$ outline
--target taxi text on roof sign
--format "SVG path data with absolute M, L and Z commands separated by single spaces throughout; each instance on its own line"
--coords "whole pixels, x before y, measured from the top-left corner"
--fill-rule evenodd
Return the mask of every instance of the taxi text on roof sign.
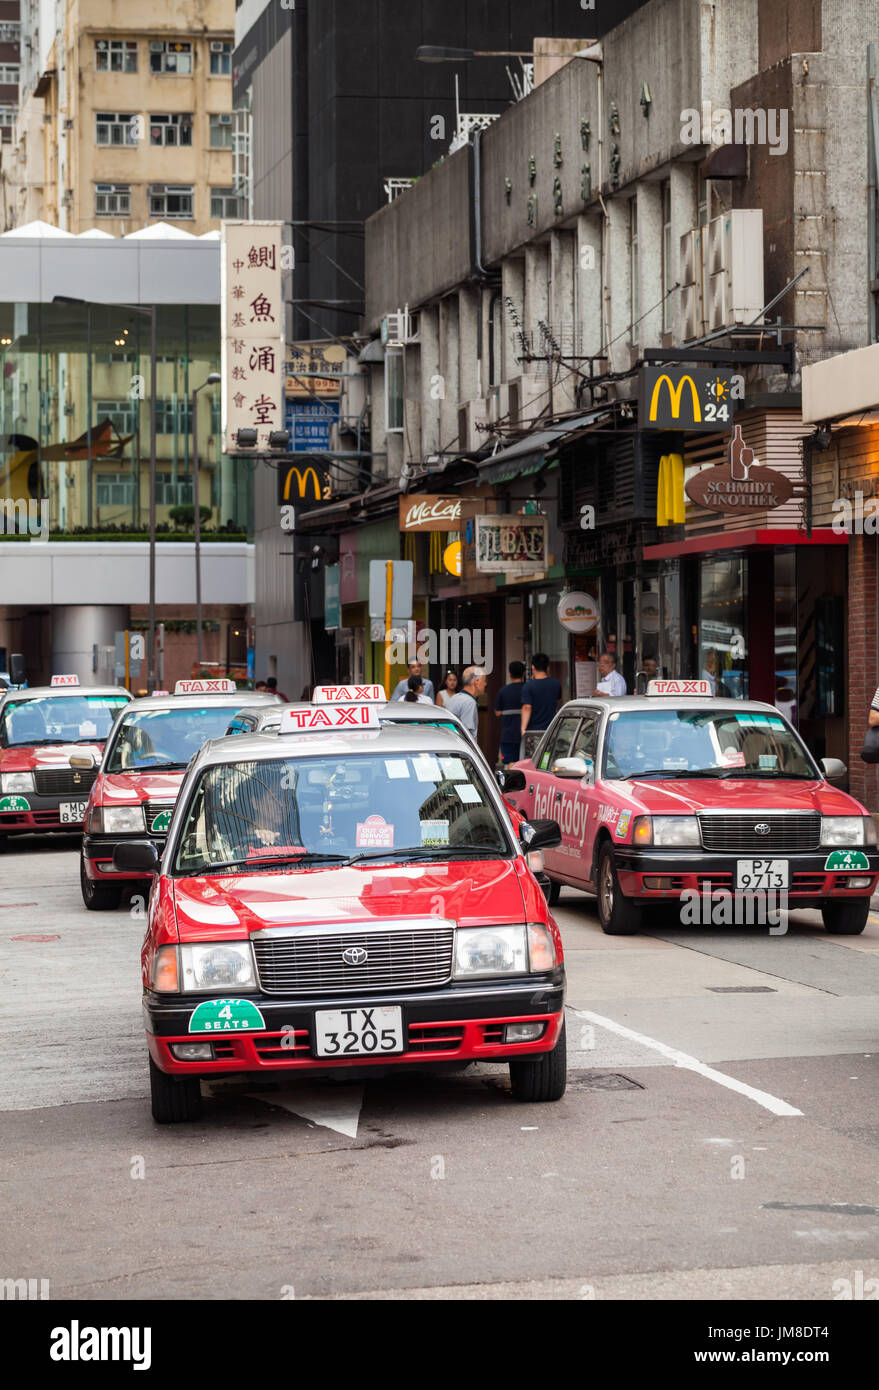
M 380 685 L 355 685 L 337 686 L 324 685 L 315 687 L 312 698 L 314 704 L 346 704 L 358 702 L 375 703 L 387 703 L 387 695 L 385 689 Z
M 650 680 L 645 691 L 648 696 L 683 696 L 712 697 L 712 685 L 708 680 L 686 679 L 660 680 Z
M 68 675 L 52 675 L 50 683 L 51 687 L 79 686 L 79 679 L 77 674 L 70 674 Z
M 224 693 L 235 693 L 237 689 L 235 681 L 227 678 L 219 678 L 215 679 L 187 679 L 178 681 L 175 685 L 174 695 L 182 695 Z
M 303 705 L 289 708 L 282 712 L 279 733 L 284 734 L 343 729 L 347 730 L 380 728 L 377 703 L 363 703 L 355 704 Z

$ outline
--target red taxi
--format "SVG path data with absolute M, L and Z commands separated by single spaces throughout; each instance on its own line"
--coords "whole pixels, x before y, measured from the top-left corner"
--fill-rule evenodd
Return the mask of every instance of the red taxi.
M 232 714 L 243 704 L 278 704 L 277 695 L 238 691 L 232 679 L 179 680 L 173 696 L 166 693 L 132 701 L 122 712 L 109 735 L 99 773 L 94 772 L 98 759 L 91 749 L 78 750 L 70 758 L 71 766 L 92 782 L 86 809 L 80 867 L 81 897 L 89 910 L 110 910 L 119 906 L 123 889 L 134 880 L 143 881 L 145 875 L 120 872 L 112 862 L 116 845 L 132 837 L 148 836 L 161 848 L 167 834 L 173 809 L 188 762 L 206 740 L 222 735 Z
M 81 828 L 94 771 L 116 716 L 132 700 L 129 691 L 113 686 L 80 687 L 77 675 L 53 675 L 50 686 L 0 690 L 0 847 L 9 833 L 75 831 Z M 85 754 L 93 759 L 91 769 L 70 767 L 71 754 Z
M 637 933 L 645 906 L 706 894 L 785 894 L 788 908 L 820 908 L 828 933 L 857 935 L 864 929 L 879 870 L 876 825 L 864 806 L 831 783 L 847 771 L 838 758 L 817 762 L 794 730 L 773 705 L 712 697 L 708 681 L 652 681 L 645 696 L 579 699 L 564 705 L 529 759 L 515 765 L 525 773 L 526 791 L 512 799 L 527 816 L 554 817 L 563 831 L 560 846 L 543 852 L 554 904 L 563 883 L 596 894 L 601 927 L 609 934 Z
M 132 842 L 115 849 L 119 869 L 159 875 L 151 896 L 141 963 L 153 1114 L 160 1123 L 195 1118 L 200 1102 L 199 1078 L 265 1078 L 335 1072 L 376 1077 L 391 1067 L 460 1066 L 475 1061 L 508 1062 L 513 1095 L 525 1101 L 555 1101 L 565 1090 L 564 971 L 561 938 L 527 860 L 528 852 L 559 841 L 552 821 L 513 827 L 497 784 L 459 736 L 445 729 L 380 725 L 377 703 L 330 701 L 284 708 L 282 730 L 273 736 L 243 734 L 205 745 L 187 771 L 160 864 L 154 844 Z

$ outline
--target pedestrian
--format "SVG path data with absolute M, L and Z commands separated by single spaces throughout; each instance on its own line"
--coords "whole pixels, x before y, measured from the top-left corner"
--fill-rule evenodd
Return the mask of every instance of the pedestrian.
M 642 661 L 641 669 L 636 676 L 636 693 L 644 695 L 648 684 L 659 677 L 659 672 L 656 659 L 652 657 L 644 657 Z
M 255 692 L 264 692 L 266 689 L 266 682 L 262 680 L 256 682 L 254 688 Z
M 310 685 L 304 685 L 300 698 L 300 702 L 312 702 L 313 687 Z
M 478 734 L 478 699 L 485 689 L 487 676 L 483 668 L 471 666 L 464 670 L 461 681 L 461 690 L 448 701 L 445 708 L 459 719 L 475 740 Z
M 422 663 L 416 659 L 408 662 L 408 676 L 400 680 L 394 689 L 390 697 L 390 701 L 402 700 L 408 690 L 408 677 L 415 675 L 423 677 L 424 689 L 423 693 L 427 696 L 430 702 L 434 704 L 434 687 L 432 682 L 424 676 Z
M 601 679 L 596 687 L 595 695 L 603 697 L 623 696 L 627 694 L 627 686 L 624 678 L 616 669 L 616 654 L 604 650 L 599 658 L 598 668 Z
M 548 675 L 549 657 L 544 653 L 536 653 L 531 660 L 531 678 L 523 684 L 520 722 L 521 736 L 528 731 L 534 732 L 546 730 L 553 718 L 562 695 L 562 685 L 556 678 Z
M 429 705 L 434 703 L 423 692 L 424 682 L 422 676 L 413 676 L 408 677 L 408 688 L 407 692 L 403 697 L 403 702 L 428 704 Z
M 520 756 L 522 691 L 524 687 L 525 666 L 523 662 L 517 660 L 509 663 L 510 682 L 501 688 L 496 699 L 495 713 L 501 720 L 500 745 L 499 750 L 502 761 L 506 763 L 514 761 Z
M 276 694 L 282 702 L 289 703 L 289 697 L 277 688 L 278 686 L 277 677 L 271 676 L 265 681 L 265 687 L 268 693 Z
M 443 679 L 442 683 L 437 693 L 436 703 L 444 707 L 448 705 L 449 700 L 459 691 L 459 680 L 456 672 L 452 671 L 448 671 Z

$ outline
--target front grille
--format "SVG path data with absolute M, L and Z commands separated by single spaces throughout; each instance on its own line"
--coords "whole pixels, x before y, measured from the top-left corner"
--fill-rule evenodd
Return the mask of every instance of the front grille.
M 170 818 L 174 808 L 174 802 L 164 803 L 147 801 L 144 805 L 144 811 L 146 819 L 146 826 L 149 833 L 160 835 L 167 835 Z M 160 817 L 160 829 L 155 829 L 154 822 Z
M 412 1052 L 425 1053 L 457 1051 L 464 1040 L 464 1026 L 430 1023 L 430 1024 L 409 1024 L 408 1050 Z
M 788 815 L 763 814 L 758 811 L 746 814 L 699 815 L 703 848 L 712 851 L 745 853 L 768 857 L 781 853 L 813 851 L 819 848 L 820 832 L 820 816 L 816 813 L 796 813 Z M 769 832 L 760 834 L 755 831 L 755 825 L 769 825 Z
M 97 776 L 97 770 L 88 771 L 66 768 L 36 769 L 34 773 L 35 792 L 42 795 L 70 794 L 77 799 L 87 799 L 90 790 Z
M 431 986 L 443 983 L 450 978 L 454 937 L 454 927 L 438 926 L 324 934 L 270 935 L 254 938 L 253 942 L 261 985 L 267 993 L 290 994 L 341 992 L 361 993 L 387 989 Z M 366 959 L 360 965 L 347 965 L 342 959 L 342 951 L 357 947 L 366 952 Z

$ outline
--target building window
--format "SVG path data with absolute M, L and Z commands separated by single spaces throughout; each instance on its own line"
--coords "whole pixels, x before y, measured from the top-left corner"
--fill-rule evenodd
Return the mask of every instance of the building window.
M 639 340 L 639 331 L 638 320 L 640 316 L 638 235 L 637 202 L 636 198 L 632 198 L 629 203 L 630 263 L 630 300 L 631 342 L 636 344 Z
M 171 473 L 156 473 L 156 503 L 160 506 L 174 506 L 192 504 L 192 483 L 190 478 L 179 478 L 175 483 Z
M 210 119 L 210 148 L 232 148 L 233 142 L 233 119 L 231 114 L 211 114 Z
M 150 41 L 150 69 L 153 74 L 189 75 L 193 72 L 192 48 L 191 42 L 163 41 Z
M 114 72 L 135 73 L 138 69 L 138 45 L 136 40 L 110 40 L 102 39 L 95 41 L 95 67 L 98 72 Z
M 210 74 L 215 75 L 231 75 L 231 58 L 233 47 L 232 42 L 218 41 L 210 41 Z
M 182 220 L 193 218 L 193 203 L 194 187 L 190 185 L 152 185 L 149 191 L 149 216 L 154 217 Z
M 157 434 L 170 435 L 187 435 L 192 433 L 191 401 L 187 399 L 173 400 L 164 400 L 158 399 L 156 405 Z M 219 399 L 211 398 L 211 413 L 210 434 L 215 435 L 220 433 L 221 425 L 221 404 Z
M 96 503 L 98 507 L 114 506 L 131 507 L 134 501 L 134 481 L 130 474 L 120 473 L 99 474 L 96 480 Z
M 9 42 L 16 43 L 20 41 L 20 21 L 5 21 L 0 23 L 0 42 Z
M 0 107 L 0 143 L 7 144 L 11 143 L 17 112 L 17 107 L 13 105 L 4 105 Z
M 403 394 L 404 384 L 404 351 L 402 347 L 387 347 L 385 353 L 384 373 L 385 391 L 385 419 L 387 432 L 402 432 L 404 424 L 404 398 Z
M 156 146 L 192 146 L 192 122 L 193 118 L 191 113 L 177 113 L 175 114 L 151 114 L 149 119 L 150 125 L 150 144 Z
M 229 187 L 211 188 L 210 214 L 211 220 L 230 219 L 237 219 L 242 216 L 239 200 L 234 188 Z
M 662 320 L 663 332 L 670 332 L 672 327 L 672 297 L 671 292 L 676 280 L 673 269 L 672 248 L 671 193 L 671 181 L 666 181 L 662 187 L 663 229 L 662 252 L 662 277 L 663 309 Z
M 20 66 L 17 64 L 0 64 L 0 85 L 18 85 L 19 81 Z
M 136 146 L 138 142 L 138 117 L 132 113 L 117 113 L 97 112 L 96 117 L 96 144 L 106 146 Z
M 134 400 L 124 399 L 120 400 L 97 400 L 94 405 L 95 419 L 96 423 L 108 418 L 115 430 L 119 435 L 135 433 L 138 423 L 138 402 Z
M 95 216 L 117 216 L 126 218 L 130 216 L 130 185 L 104 184 L 95 184 Z

